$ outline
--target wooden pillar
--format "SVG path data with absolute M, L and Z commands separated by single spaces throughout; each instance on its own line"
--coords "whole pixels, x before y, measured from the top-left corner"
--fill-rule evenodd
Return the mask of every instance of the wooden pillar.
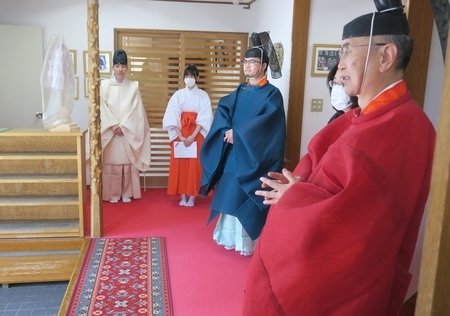
M 287 138 L 285 160 L 285 167 L 289 170 L 294 170 L 300 158 L 300 147 L 302 131 L 303 109 L 303 103 L 305 94 L 306 68 L 306 64 L 308 49 L 308 36 L 311 0 L 304 0 L 300 1 L 294 1 L 293 8 L 292 43 L 292 51 L 291 64 L 290 86 L 289 93 L 289 106 L 287 112 Z
M 428 0 L 417 0 L 413 1 L 407 0 L 403 0 L 403 4 L 405 5 L 405 11 L 407 14 L 410 31 L 410 35 L 414 40 L 414 47 L 410 62 L 404 74 L 404 79 L 407 85 L 408 89 L 419 104 L 423 108 L 424 104 L 427 80 L 428 68 L 432 35 L 433 27 L 433 14 Z
M 434 160 L 429 203 L 419 281 L 418 297 L 416 307 L 416 316 L 432 316 L 449 315 L 450 307 L 450 214 L 450 105 L 450 90 L 446 88 L 450 86 L 450 67 L 446 63 L 438 126 L 436 146 Z M 450 52 L 449 45 L 450 41 L 448 41 L 446 52 L 446 61 L 450 60 L 449 56 Z
M 98 0 L 87 0 L 87 21 L 88 43 L 88 79 L 89 85 L 88 89 L 89 93 L 89 123 L 90 145 L 90 153 L 91 169 L 90 167 L 91 182 L 90 186 L 91 192 L 91 237 L 100 237 L 103 235 L 102 224 L 102 166 L 101 157 L 102 153 L 101 144 L 100 113 L 100 106 L 99 85 L 100 81 L 99 62 L 99 28 L 98 19 L 99 5 Z

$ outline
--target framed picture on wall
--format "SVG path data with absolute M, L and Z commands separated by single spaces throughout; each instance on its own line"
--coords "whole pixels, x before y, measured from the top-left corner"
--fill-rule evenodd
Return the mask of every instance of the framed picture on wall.
M 74 96 L 75 100 L 78 100 L 79 98 L 79 78 L 77 75 L 75 78 L 75 89 Z
M 77 60 L 76 56 L 77 58 L 76 50 L 69 50 L 69 52 L 71 56 L 74 69 L 74 74 L 76 74 L 77 70 Z
M 84 83 L 84 93 L 85 97 L 88 97 L 89 95 L 89 82 L 90 84 L 89 76 L 85 76 Z M 109 79 L 110 76 L 108 75 L 102 75 L 99 80 L 101 81 L 102 80 Z
M 89 95 L 89 78 L 90 77 L 86 76 L 84 82 L 84 93 L 85 97 L 88 97 Z
M 312 63 L 311 70 L 311 76 L 327 76 L 329 71 L 335 64 L 339 63 L 339 56 L 338 51 L 341 45 L 331 44 L 314 44 L 313 47 Z
M 112 53 L 109 51 L 100 51 L 99 54 L 99 68 L 100 74 L 110 74 L 112 69 Z M 84 52 L 83 50 L 84 60 L 84 73 L 87 74 L 89 69 L 88 66 L 89 59 L 88 56 L 88 52 L 86 49 Z

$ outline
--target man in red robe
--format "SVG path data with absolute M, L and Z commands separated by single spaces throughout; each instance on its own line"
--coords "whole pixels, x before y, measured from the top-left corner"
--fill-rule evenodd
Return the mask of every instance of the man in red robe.
M 412 52 L 412 46 L 407 19 L 400 1 L 392 10 L 377 3 L 378 12 L 361 16 L 344 26 L 339 66 L 347 95 L 358 95 L 360 107 L 346 113 L 326 126 L 314 136 L 308 147 L 308 151 L 293 172 L 268 173 L 273 179 L 261 178 L 264 187 L 273 187 L 272 191 L 258 190 L 256 194 L 265 197 L 265 203 L 272 206 L 251 262 L 244 298 L 243 316 L 299 315 L 312 316 L 351 315 L 360 316 L 399 315 L 411 278 L 409 270 L 425 205 L 429 191 L 435 140 L 435 131 L 430 121 L 411 95 L 402 78 Z

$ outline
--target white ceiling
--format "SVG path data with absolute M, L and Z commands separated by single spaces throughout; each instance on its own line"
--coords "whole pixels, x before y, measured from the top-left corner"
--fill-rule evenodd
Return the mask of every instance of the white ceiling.
M 176 2 L 195 3 L 199 3 L 220 4 L 225 4 L 238 5 L 242 6 L 246 9 L 250 9 L 251 4 L 257 1 L 258 0 L 149 0 L 151 1 L 155 1 Z

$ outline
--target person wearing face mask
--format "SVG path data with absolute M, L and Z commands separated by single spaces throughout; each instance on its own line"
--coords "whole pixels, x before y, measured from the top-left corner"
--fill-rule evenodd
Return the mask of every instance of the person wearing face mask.
M 113 74 L 110 79 L 101 80 L 100 91 L 101 137 L 103 153 L 102 158 L 103 194 L 102 199 L 116 204 L 120 199 L 125 203 L 131 202 L 131 198 L 137 199 L 141 197 L 139 170 L 148 170 L 150 163 L 150 129 L 137 82 L 126 79 L 126 74 L 128 70 L 126 52 L 119 48 L 113 55 Z
M 412 275 L 410 268 L 430 187 L 436 133 L 431 121 L 409 91 L 403 77 L 413 50 L 413 40 L 409 35 L 409 25 L 401 0 L 374 0 L 378 11 L 357 17 L 344 26 L 339 54 L 339 73 L 347 95 L 357 95 L 359 106 L 323 127 L 309 142 L 307 152 L 301 159 L 292 173 L 284 169 L 281 174 L 269 173 L 270 178 L 261 178 L 263 188 L 270 187 L 272 191 L 260 190 L 254 194 L 264 196 L 266 205 L 272 205 L 248 270 L 242 316 L 265 315 L 341 315 L 400 316 Z
M 210 98 L 206 92 L 198 88 L 197 83 L 199 76 L 199 72 L 196 66 L 191 64 L 185 68 L 183 78 L 184 78 L 185 88 L 176 91 L 169 100 L 163 119 L 163 129 L 166 129 L 170 140 L 171 152 L 167 193 L 170 195 L 181 195 L 179 206 L 195 206 L 195 197 L 198 193 L 202 171 L 200 163 L 199 153 L 205 136 L 208 134 L 211 124 L 213 116 Z M 195 158 L 176 158 L 174 152 L 176 146 L 183 146 L 188 147 L 197 145 L 197 154 Z
M 328 122 L 328 124 L 343 114 L 357 107 L 358 105 L 358 98 L 355 96 L 350 96 L 345 93 L 345 89 L 340 75 L 340 71 L 338 68 L 338 64 L 335 64 L 331 69 L 327 76 L 327 80 L 326 82 L 328 90 L 329 88 L 331 99 L 331 104 L 336 111 L 336 113 L 332 116 Z
M 247 81 L 239 85 L 235 91 L 219 100 L 215 116 L 210 131 L 205 140 L 201 152 L 201 161 L 203 169 L 203 173 L 200 191 L 200 195 L 204 197 L 217 185 L 213 197 L 209 222 L 219 215 L 213 235 L 213 240 L 225 249 L 237 251 L 244 256 L 252 255 L 255 245 L 263 227 L 268 213 L 268 206 L 263 204 L 263 199 L 255 196 L 254 191 L 260 187 L 259 177 L 267 175 L 270 170 L 281 170 L 284 161 L 286 134 L 286 120 L 282 95 L 278 88 L 268 82 L 266 75 L 269 64 L 269 58 L 265 50 L 261 47 L 252 47 L 246 51 L 243 62 L 243 69 Z

